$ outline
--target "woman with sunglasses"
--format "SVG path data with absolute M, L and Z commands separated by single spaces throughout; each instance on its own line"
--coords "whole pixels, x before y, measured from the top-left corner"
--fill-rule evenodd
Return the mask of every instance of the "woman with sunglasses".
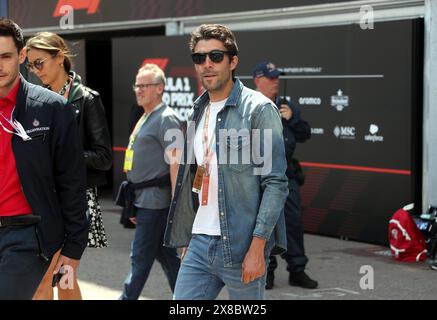
M 83 146 L 85 159 L 87 167 L 87 187 L 88 217 L 90 224 L 88 243 L 88 247 L 107 247 L 107 241 L 103 224 L 101 211 L 97 195 L 97 187 L 104 185 L 106 181 L 105 171 L 111 168 L 112 162 L 112 155 L 110 138 L 104 110 L 99 94 L 82 84 L 80 76 L 71 70 L 72 64 L 70 51 L 64 40 L 56 34 L 49 32 L 42 32 L 29 39 L 26 44 L 28 61 L 27 68 L 37 76 L 47 88 L 63 96 L 71 103 L 74 110 L 80 131 L 80 138 Z M 53 273 L 60 249 L 52 260 L 52 264 L 49 268 L 33 299 L 53 299 L 53 291 L 52 287 Z M 62 289 L 66 286 L 58 285 L 58 296 L 59 300 L 81 299 L 81 293 L 75 275 L 73 289 Z

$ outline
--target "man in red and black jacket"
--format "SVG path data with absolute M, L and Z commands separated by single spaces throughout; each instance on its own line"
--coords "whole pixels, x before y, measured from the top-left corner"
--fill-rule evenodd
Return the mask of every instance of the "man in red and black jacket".
M 86 172 L 79 135 L 72 108 L 62 97 L 41 87 L 30 84 L 19 75 L 19 65 L 24 62 L 26 55 L 22 32 L 19 26 L 9 19 L 0 18 L 0 299 L 31 299 L 50 263 L 51 258 L 55 252 L 62 248 L 55 272 L 60 270 L 62 266 L 75 277 L 79 261 L 87 243 L 88 229 L 86 197 Z

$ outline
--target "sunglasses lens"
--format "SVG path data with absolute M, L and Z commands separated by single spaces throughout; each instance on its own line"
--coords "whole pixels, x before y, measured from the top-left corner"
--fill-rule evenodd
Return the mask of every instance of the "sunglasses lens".
M 191 55 L 192 59 L 195 64 L 201 64 L 205 62 L 206 58 L 206 54 L 199 53 L 195 53 Z
M 43 67 L 44 61 L 36 61 L 33 63 L 28 63 L 24 66 L 30 71 L 34 71 L 32 70 L 36 69 L 38 70 L 41 71 Z
M 224 56 L 224 52 L 220 51 L 211 51 L 209 54 L 209 58 L 210 58 L 212 62 L 217 63 L 221 62 L 223 60 Z
M 192 59 L 195 64 L 202 64 L 206 61 L 206 57 L 208 54 L 209 59 L 214 63 L 219 63 L 224 60 L 224 56 L 226 52 L 218 50 L 214 50 L 208 53 L 194 53 L 191 55 Z

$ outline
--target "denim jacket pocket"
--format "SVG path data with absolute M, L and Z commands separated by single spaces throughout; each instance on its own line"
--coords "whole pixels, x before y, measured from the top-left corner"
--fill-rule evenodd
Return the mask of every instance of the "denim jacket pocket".
M 227 146 L 227 157 L 229 168 L 234 171 L 238 173 L 242 172 L 248 169 L 253 167 L 251 160 L 251 144 L 250 137 L 246 136 L 238 136 L 234 137 L 229 135 L 226 140 Z

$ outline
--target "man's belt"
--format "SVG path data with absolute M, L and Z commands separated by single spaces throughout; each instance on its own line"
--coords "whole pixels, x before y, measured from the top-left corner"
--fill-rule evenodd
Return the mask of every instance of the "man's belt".
M 19 216 L 16 216 L 0 217 L 0 228 L 4 227 L 15 226 L 20 226 L 33 225 L 39 223 L 41 219 L 41 217 L 33 215 L 23 215 Z

